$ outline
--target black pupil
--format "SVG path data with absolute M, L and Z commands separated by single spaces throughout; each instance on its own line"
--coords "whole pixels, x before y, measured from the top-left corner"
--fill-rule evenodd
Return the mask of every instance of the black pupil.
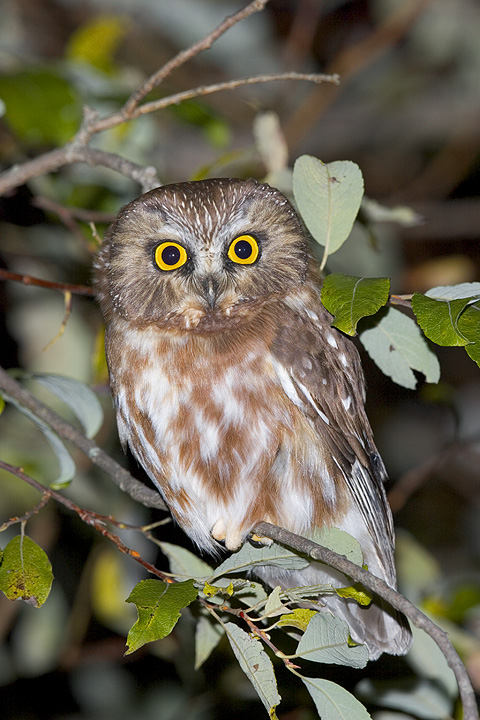
M 180 250 L 176 247 L 172 245 L 167 247 L 163 250 L 161 255 L 162 257 L 162 261 L 167 265 L 173 265 L 177 264 L 180 259 Z
M 235 248 L 235 252 L 237 256 L 241 259 L 247 259 L 251 256 L 253 251 L 251 243 L 245 240 L 241 240 L 236 243 Z

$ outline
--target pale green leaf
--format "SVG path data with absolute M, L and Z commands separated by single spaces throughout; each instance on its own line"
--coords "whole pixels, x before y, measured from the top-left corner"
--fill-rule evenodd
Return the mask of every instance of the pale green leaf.
M 197 598 L 197 592 L 192 579 L 181 583 L 169 583 L 153 579 L 146 579 L 137 584 L 133 589 L 126 601 L 135 604 L 138 615 L 138 619 L 129 631 L 127 639 L 128 650 L 126 654 L 130 654 L 147 643 L 164 638 L 172 631 L 180 617 L 180 610 L 187 606 Z
M 271 718 L 276 718 L 275 709 L 281 700 L 278 690 L 273 666 L 271 660 L 265 652 L 261 643 L 236 625 L 232 623 L 226 623 L 224 627 L 233 651 L 243 671 L 250 680 Z
M 417 675 L 426 679 L 433 681 L 444 689 L 448 696 L 454 701 L 458 694 L 458 685 L 454 674 L 452 670 L 448 665 L 443 653 L 430 635 L 412 625 L 413 643 L 406 659 L 409 665 L 416 671 Z
M 76 471 L 76 467 L 72 457 L 60 438 L 53 432 L 51 428 L 31 411 L 19 403 L 16 398 L 3 392 L 4 399 L 15 406 L 19 411 L 35 423 L 40 429 L 51 446 L 57 457 L 59 468 L 58 476 L 55 481 L 51 483 L 51 487 L 57 489 L 63 488 L 71 481 L 74 476 Z
M 268 596 L 263 587 L 259 582 L 249 581 L 243 588 L 235 593 L 235 597 L 246 606 L 251 607 L 255 606 L 265 601 Z
M 392 709 L 397 709 L 406 713 L 411 713 L 416 717 L 425 720 L 451 720 L 453 709 L 453 701 L 441 687 L 427 680 L 397 678 L 394 684 L 380 681 L 375 681 L 365 678 L 356 687 L 356 692 L 367 702 L 373 702 L 378 705 Z
M 319 678 L 308 678 L 302 676 L 302 680 L 311 696 L 322 720 L 371 720 L 371 717 L 363 705 L 351 694 L 339 685 L 330 681 Z
M 365 667 L 369 659 L 368 648 L 364 645 L 349 645 L 350 630 L 346 622 L 340 618 L 334 617 L 331 613 L 318 612 L 310 621 L 297 647 L 296 655 L 315 662 L 344 665 L 359 669 Z
M 421 217 L 411 207 L 405 206 L 400 206 L 388 207 L 381 204 L 376 200 L 370 198 L 364 197 L 361 204 L 362 212 L 368 222 L 390 222 L 395 223 L 403 227 L 413 227 L 419 225 L 422 221 Z
M 424 373 L 427 382 L 438 382 L 440 375 L 440 366 L 436 356 L 429 347 L 419 328 L 411 318 L 391 306 L 382 316 L 376 324 L 360 332 L 359 338 L 368 353 L 384 374 L 390 377 L 397 383 L 412 390 L 416 387 L 416 379 L 412 369 Z
M 201 614 L 196 626 L 195 641 L 195 670 L 198 670 L 207 659 L 218 644 L 225 632 L 222 625 L 214 620 L 209 614 Z
M 291 613 L 291 610 L 283 604 L 280 597 L 283 592 L 281 586 L 276 586 L 273 591 L 269 595 L 262 614 L 269 617 L 273 617 L 287 613 Z
M 359 543 L 353 536 L 346 532 L 335 527 L 323 527 L 315 530 L 313 534 L 308 535 L 309 539 L 327 548 L 345 556 L 348 560 L 360 566 L 363 566 L 363 553 Z
M 339 273 L 327 275 L 323 283 L 321 294 L 322 303 L 334 317 L 332 324 L 339 329 L 351 336 L 355 335 L 358 321 L 363 317 L 373 315 L 388 301 L 391 281 L 387 278 L 363 278 L 346 275 Z
M 268 173 L 278 173 L 284 170 L 288 164 L 288 147 L 277 114 L 271 111 L 267 111 L 259 114 L 255 117 L 253 125 L 253 134 L 255 139 L 255 143 L 264 165 Z
M 239 573 L 253 569 L 259 565 L 269 565 L 285 569 L 301 569 L 305 568 L 309 565 L 309 561 L 299 556 L 276 543 L 272 543 L 270 546 L 254 547 L 249 543 L 245 543 L 238 552 L 234 553 L 229 557 L 220 565 L 216 569 L 214 573 L 208 580 L 211 582 L 215 579 L 234 572 Z
M 350 161 L 336 161 L 326 165 L 315 157 L 304 155 L 296 160 L 293 171 L 293 192 L 297 207 L 309 231 L 315 240 L 325 248 L 322 268 L 328 256 L 338 250 L 348 237 L 359 210 L 364 190 L 362 174 L 358 166 Z
M 2 562 L 0 569 L 0 590 L 11 600 L 21 600 L 38 608 L 45 602 L 49 594 L 53 580 L 52 568 L 46 553 L 32 539 L 25 535 L 17 535 L 4 547 Z
M 195 554 L 184 548 L 167 542 L 159 542 L 159 547 L 169 560 L 170 570 L 172 574 L 178 577 L 201 579 L 210 578 L 214 569 Z
M 452 300 L 466 298 L 480 297 L 480 282 L 466 282 L 455 285 L 445 286 L 439 286 L 432 288 L 425 293 L 426 296 L 437 299 L 446 300 Z
M 73 378 L 67 377 L 61 375 L 45 374 L 35 374 L 32 377 L 60 399 L 72 410 L 82 425 L 86 435 L 90 438 L 94 437 L 102 425 L 103 419 L 103 411 L 100 403 L 95 393 L 84 383 Z

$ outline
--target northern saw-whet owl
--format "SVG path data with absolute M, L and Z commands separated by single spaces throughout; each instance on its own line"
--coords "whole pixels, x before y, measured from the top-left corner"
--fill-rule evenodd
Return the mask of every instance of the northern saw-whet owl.
M 361 364 L 354 344 L 331 326 L 331 317 L 321 304 L 318 268 L 310 249 L 308 235 L 289 201 L 277 190 L 254 181 L 213 179 L 162 186 L 127 204 L 107 232 L 96 263 L 96 289 L 106 325 L 106 352 L 120 438 L 147 472 L 178 523 L 201 550 L 213 553 L 220 543 L 235 552 L 260 520 L 267 521 L 308 537 L 317 527 L 336 526 L 357 538 L 369 570 L 395 588 L 393 522 L 384 491 L 385 471 L 364 409 L 365 389 Z M 402 654 L 408 650 L 412 638 L 405 618 L 379 599 L 365 609 L 352 600 L 330 596 L 321 598 L 321 608 L 347 620 L 353 640 L 367 644 L 371 660 L 383 653 Z M 318 562 L 305 569 L 284 571 L 266 565 L 256 573 L 271 586 L 293 587 L 329 583 L 342 587 L 351 581 Z

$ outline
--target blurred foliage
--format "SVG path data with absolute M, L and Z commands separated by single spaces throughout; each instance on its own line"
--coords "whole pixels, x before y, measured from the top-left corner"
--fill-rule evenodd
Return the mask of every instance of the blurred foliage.
M 140 164 L 155 164 L 165 183 L 209 174 L 264 178 L 291 193 L 285 159 L 277 167 L 257 126 L 265 111 L 273 111 L 278 119 L 262 136 L 278 135 L 287 164 L 304 152 L 330 162 L 346 158 L 361 166 L 368 196 L 391 208 L 411 208 L 421 223 L 402 226 L 379 217 L 356 228 L 348 243 L 327 261 L 329 271 L 391 278 L 394 293 L 424 292 L 432 287 L 480 280 L 479 118 L 480 10 L 477 0 L 328 0 L 272 0 L 266 11 L 237 27 L 210 50 L 169 77 L 160 91 L 165 94 L 250 73 L 289 69 L 341 72 L 343 80 L 339 88 L 286 85 L 251 87 L 185 104 L 101 134 L 94 144 Z M 131 606 L 110 601 L 109 587 L 125 598 L 145 573 L 76 518 L 51 503 L 27 521 L 27 534 L 48 554 L 56 577 L 48 600 L 39 610 L 0 598 L 0 703 L 4 720 L 111 717 L 200 720 L 228 717 L 232 720 L 261 716 L 263 711 L 224 640 L 201 669 L 194 671 L 193 626 L 186 611 L 171 636 L 124 659 L 126 632 L 133 619 Z M 480 380 L 478 370 L 461 347 L 441 350 L 442 386 L 420 384 L 416 391 L 397 388 L 363 355 L 369 388 L 369 410 L 379 446 L 393 481 L 391 500 L 401 532 L 398 541 L 399 580 L 404 593 L 440 621 L 462 654 L 476 688 L 480 690 L 480 490 Z M 2 169 L 69 140 L 78 127 L 84 102 L 105 114 L 117 108 L 149 74 L 241 5 L 220 0 L 124 1 L 121 16 L 114 3 L 49 0 L 3 0 L 0 28 L 0 162 Z M 114 213 L 139 192 L 133 182 L 102 168 L 71 166 L 35 180 L 0 200 L 0 264 L 13 271 L 68 283 L 90 283 L 93 237 L 87 222 L 70 215 L 66 221 L 38 200 L 47 198 L 65 206 Z M 64 319 L 63 298 L 48 290 L 10 283 L 0 288 L 0 364 L 70 377 L 95 385 L 106 416 L 97 441 L 123 463 L 106 385 L 99 313 L 91 300 L 77 297 L 63 337 L 44 351 Z M 392 686 L 411 696 L 413 679 L 422 670 L 414 697 L 432 699 L 442 712 L 452 705 L 452 680 L 421 632 L 417 634 L 414 653 L 406 659 L 386 657 L 362 671 L 346 671 L 341 684 L 363 692 L 378 719 L 379 681 L 392 709 Z M 0 457 L 47 483 L 56 479 L 51 452 L 40 431 L 10 406 L 0 416 Z M 74 452 L 78 473 L 66 493 L 79 504 L 139 526 L 159 517 L 132 502 Z M 8 474 L 0 474 L 0 520 L 24 513 L 38 502 L 39 495 Z M 309 720 L 316 715 L 305 690 L 289 685 L 279 668 L 285 719 Z M 168 567 L 154 545 L 133 530 L 119 530 L 123 540 L 150 561 Z M 189 543 L 170 523 L 153 531 L 163 541 Z M 12 526 L 0 535 L 3 548 L 19 529 Z M 477 307 L 466 318 L 476 340 Z M 75 423 L 74 415 L 58 400 L 58 409 Z M 338 671 L 326 668 L 325 679 L 338 680 Z M 107 222 L 96 222 L 100 236 Z

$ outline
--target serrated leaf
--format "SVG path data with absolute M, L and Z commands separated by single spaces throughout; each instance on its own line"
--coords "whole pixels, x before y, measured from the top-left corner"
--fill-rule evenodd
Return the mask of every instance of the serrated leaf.
M 369 658 L 368 648 L 364 645 L 349 645 L 350 629 L 345 621 L 328 613 L 318 612 L 310 621 L 304 634 L 300 640 L 295 655 L 316 662 L 344 665 L 359 669 L 365 667 Z
M 21 600 L 38 608 L 45 602 L 49 594 L 53 580 L 52 567 L 47 555 L 32 539 L 25 535 L 17 535 L 4 547 L 2 562 L 0 569 L 0 590 L 11 600 Z
M 317 611 L 306 608 L 296 608 L 293 612 L 283 615 L 277 623 L 277 627 L 286 627 L 284 626 L 294 627 L 304 632 L 313 616 L 316 615 Z
M 171 573 L 177 577 L 183 577 L 201 579 L 211 578 L 213 568 L 193 553 L 186 549 L 170 543 L 160 541 L 159 546 L 162 551 L 167 557 L 169 561 L 170 569 Z
M 32 377 L 54 394 L 68 406 L 76 416 L 82 425 L 86 435 L 90 438 L 94 437 L 102 425 L 103 419 L 103 411 L 100 403 L 95 393 L 84 383 L 73 378 L 60 375 L 46 374 L 35 374 Z
M 349 335 L 355 335 L 358 321 L 363 317 L 373 315 L 388 301 L 390 289 L 390 280 L 386 278 L 361 278 L 337 273 L 327 275 L 323 283 L 321 294 L 322 303 L 334 317 L 332 325 Z
M 126 601 L 135 604 L 138 614 L 138 619 L 129 631 L 127 639 L 128 650 L 125 654 L 130 654 L 147 643 L 164 638 L 172 631 L 180 617 L 180 610 L 188 606 L 198 595 L 192 579 L 179 583 L 167 583 L 160 580 L 148 579 L 142 581 L 135 586 Z
M 326 165 L 315 157 L 304 155 L 296 160 L 293 171 L 293 192 L 297 207 L 309 231 L 315 240 L 325 248 L 322 268 L 328 256 L 338 250 L 348 237 L 360 207 L 364 189 L 362 173 L 357 165 L 350 161 L 336 161 Z
M 5 400 L 12 404 L 23 414 L 35 423 L 42 432 L 56 454 L 59 466 L 59 472 L 56 480 L 49 485 L 55 489 L 61 489 L 68 485 L 74 476 L 76 471 L 76 467 L 72 457 L 60 438 L 55 434 L 51 428 L 31 411 L 19 403 L 14 397 L 4 393 Z
M 363 705 L 352 695 L 342 687 L 330 681 L 319 678 L 309 678 L 302 676 L 302 680 L 311 696 L 322 720 L 371 720 L 371 717 Z
M 212 576 L 208 578 L 209 582 L 226 574 L 254 569 L 257 565 L 269 565 L 286 569 L 302 569 L 308 567 L 309 561 L 301 557 L 281 546 L 275 543 L 260 548 L 254 547 L 246 542 L 237 553 L 234 553 L 218 566 Z
M 463 298 L 446 300 L 428 297 L 419 293 L 414 293 L 412 297 L 412 308 L 417 318 L 418 323 L 427 337 L 438 345 L 445 346 L 465 346 L 470 341 L 460 331 L 458 325 L 460 315 L 470 303 L 475 301 L 475 298 Z
M 417 381 L 412 369 L 424 373 L 427 382 L 437 383 L 440 376 L 440 366 L 436 356 L 429 347 L 419 328 L 413 320 L 395 308 L 389 307 L 376 324 L 360 332 L 359 338 L 368 353 L 384 374 L 392 378 L 396 383 L 410 389 L 415 389 Z
M 232 623 L 226 623 L 224 627 L 232 649 L 243 671 L 250 680 L 271 718 L 276 719 L 275 709 L 281 701 L 281 697 L 278 692 L 274 670 L 271 660 L 265 652 L 260 641 L 252 637 L 236 625 Z
M 218 644 L 225 633 L 223 626 L 209 615 L 201 614 L 196 626 L 195 641 L 195 670 L 198 670 L 207 659 Z
M 407 679 L 397 678 L 393 686 L 387 682 L 375 681 L 366 678 L 358 683 L 356 690 L 366 701 L 371 701 L 386 708 L 397 709 L 406 713 L 411 713 L 416 717 L 425 720 L 451 720 L 453 709 L 453 701 L 443 690 L 440 686 L 427 680 Z
M 315 530 L 314 534 L 309 534 L 309 539 L 344 556 L 352 562 L 363 567 L 363 553 L 360 545 L 356 539 L 348 533 L 335 527 L 323 527 Z

